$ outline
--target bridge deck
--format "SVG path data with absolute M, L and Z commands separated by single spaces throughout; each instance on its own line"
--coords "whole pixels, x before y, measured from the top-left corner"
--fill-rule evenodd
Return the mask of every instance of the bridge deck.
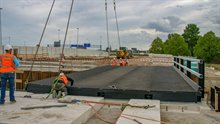
M 86 71 L 85 71 L 67 75 L 71 77 L 75 80 L 74 86 L 72 87 L 68 86 L 68 90 L 69 94 L 77 95 L 102 96 L 108 98 L 125 98 L 127 99 L 132 98 L 155 99 L 163 100 L 168 101 L 180 101 L 193 102 L 197 102 L 197 98 L 199 95 L 198 89 L 194 88 L 189 84 L 192 82 L 187 82 L 173 67 L 151 66 L 135 66 L 117 67 L 105 66 Z M 27 91 L 38 93 L 46 93 L 50 91 L 50 86 L 54 78 L 50 78 L 42 80 L 38 81 L 35 81 L 28 84 Z

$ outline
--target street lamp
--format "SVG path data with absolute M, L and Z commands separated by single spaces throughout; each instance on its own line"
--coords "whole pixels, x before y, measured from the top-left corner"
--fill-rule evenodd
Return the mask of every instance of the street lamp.
M 0 46 L 2 50 L 2 54 L 4 51 L 2 45 L 3 45 L 2 42 L 2 30 L 1 17 L 1 10 L 4 8 L 0 8 Z
M 75 28 L 77 29 L 77 41 L 76 52 L 76 56 L 78 56 L 78 47 L 79 35 L 79 28 Z
M 102 51 L 102 36 L 100 36 L 100 51 Z
M 60 29 L 58 29 L 58 41 L 60 41 Z

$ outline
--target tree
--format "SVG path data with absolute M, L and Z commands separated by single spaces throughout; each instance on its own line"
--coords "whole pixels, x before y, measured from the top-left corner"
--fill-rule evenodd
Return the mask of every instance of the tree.
M 219 56 L 220 48 L 220 38 L 215 36 L 215 33 L 211 31 L 204 34 L 204 36 L 200 38 L 199 37 L 198 44 L 195 46 L 194 53 L 198 58 L 203 59 L 207 62 L 211 62 L 215 57 Z
M 193 56 L 193 50 L 195 45 L 196 45 L 199 38 L 199 32 L 200 34 L 199 29 L 196 24 L 188 24 L 184 30 L 184 33 L 182 35 L 184 38 L 186 43 L 188 43 L 188 47 L 190 51 L 192 56 Z
M 170 34 L 168 35 L 168 39 L 164 44 L 164 53 L 168 54 L 177 55 L 187 56 L 191 53 L 190 52 L 188 48 L 188 44 L 184 41 L 184 38 L 180 35 L 176 33 L 172 33 L 174 34 Z
M 163 54 L 163 47 L 164 45 L 162 40 L 158 37 L 155 39 L 154 39 L 151 45 L 151 48 L 149 50 L 150 53 Z

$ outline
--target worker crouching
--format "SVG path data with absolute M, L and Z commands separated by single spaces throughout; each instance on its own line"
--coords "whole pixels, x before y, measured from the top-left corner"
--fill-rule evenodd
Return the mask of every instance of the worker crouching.
M 67 95 L 68 93 L 67 94 L 67 89 L 68 81 L 72 82 L 71 83 L 71 87 L 73 85 L 74 81 L 74 80 L 67 76 L 63 73 L 60 73 L 60 74 L 57 79 L 55 79 L 52 85 L 52 97 L 55 98 L 61 98 Z

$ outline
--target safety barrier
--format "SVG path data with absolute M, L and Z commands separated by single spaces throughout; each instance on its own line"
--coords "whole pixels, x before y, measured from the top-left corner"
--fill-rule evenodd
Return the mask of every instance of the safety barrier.
M 216 86 L 213 86 L 211 89 L 211 105 L 214 109 L 216 112 L 220 112 L 220 88 Z
M 205 73 L 205 64 L 204 60 L 187 57 L 179 56 L 174 56 L 174 66 L 178 69 L 183 73 L 187 75 L 188 78 L 192 79 L 194 77 L 192 76 L 197 77 L 198 83 L 199 87 L 200 85 L 201 97 L 204 98 L 204 89 Z

